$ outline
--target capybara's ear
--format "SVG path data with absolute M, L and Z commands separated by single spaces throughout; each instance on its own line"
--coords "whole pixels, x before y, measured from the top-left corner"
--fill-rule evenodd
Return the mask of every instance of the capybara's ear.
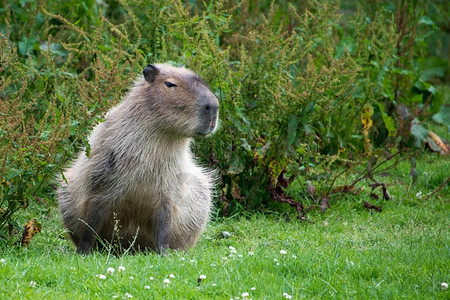
M 143 70 L 143 74 L 146 81 L 150 83 L 151 83 L 155 80 L 156 76 L 160 73 L 159 69 L 155 66 L 151 64 L 148 64 L 146 68 Z

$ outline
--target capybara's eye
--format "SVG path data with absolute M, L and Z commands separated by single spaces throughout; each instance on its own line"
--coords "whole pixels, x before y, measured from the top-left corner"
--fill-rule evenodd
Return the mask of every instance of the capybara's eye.
M 165 82 L 165 85 L 170 88 L 171 87 L 177 87 L 177 85 L 170 82 Z

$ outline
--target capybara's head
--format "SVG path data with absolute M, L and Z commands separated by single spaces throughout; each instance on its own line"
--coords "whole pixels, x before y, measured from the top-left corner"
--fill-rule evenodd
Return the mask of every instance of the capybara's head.
M 149 106 L 152 118 L 158 118 L 157 126 L 163 130 L 170 134 L 177 134 L 190 137 L 203 136 L 213 133 L 216 129 L 218 121 L 219 105 L 218 99 L 211 91 L 207 83 L 197 74 L 183 67 L 177 67 L 167 64 L 150 64 L 142 71 L 147 84 L 146 93 L 147 103 Z

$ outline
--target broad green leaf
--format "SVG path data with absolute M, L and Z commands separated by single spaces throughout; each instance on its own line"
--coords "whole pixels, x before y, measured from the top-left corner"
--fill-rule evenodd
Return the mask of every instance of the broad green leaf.
M 245 138 L 242 138 L 240 139 L 242 143 L 241 146 L 248 151 L 251 151 L 251 147 L 248 143 Z
M 19 52 L 22 56 L 26 56 L 33 48 L 34 38 L 23 37 L 18 43 L 18 48 Z
M 432 119 L 438 123 L 445 125 L 450 126 L 450 107 L 446 106 L 441 106 L 440 109 L 440 111 L 434 115 L 433 115 Z
M 422 144 L 426 141 L 426 137 L 428 136 L 428 129 L 427 129 L 420 124 L 419 125 L 419 121 L 416 117 L 412 122 L 411 130 L 411 134 L 414 136 L 415 140 L 414 145 L 418 148 L 420 148 Z
M 350 36 L 346 36 L 337 44 L 336 48 L 336 52 L 335 57 L 337 58 L 341 58 L 347 51 L 349 54 L 353 54 L 356 48 L 356 44 Z
M 442 93 L 437 91 L 437 92 L 432 94 L 434 95 L 432 96 L 430 105 L 431 107 L 431 112 L 434 114 L 438 113 L 442 104 L 443 104 L 444 100 L 443 94 Z
M 384 108 L 382 104 L 380 103 L 378 103 L 378 104 L 383 121 L 390 137 L 395 137 L 396 133 L 396 128 L 393 119 L 384 112 Z
M 41 43 L 39 47 L 40 50 L 45 52 L 49 51 L 53 54 L 59 56 L 66 57 L 68 52 L 63 48 L 61 44 L 57 43 L 51 43 L 49 46 L 47 41 Z
M 428 16 L 424 15 L 420 17 L 419 22 L 421 24 L 423 24 L 428 25 L 435 26 L 435 24 Z
M 231 158 L 231 159 L 228 171 L 229 174 L 237 174 L 241 173 L 244 169 L 244 165 L 242 162 L 240 157 L 238 153 L 234 152 Z
M 287 142 L 287 146 L 288 148 L 294 144 L 297 134 L 298 121 L 298 117 L 295 115 L 291 115 L 288 122 L 288 127 Z
M 17 169 L 15 168 L 10 168 L 6 173 L 6 180 L 10 180 L 17 176 L 18 176 L 24 171 L 22 170 Z
M 423 98 L 423 94 L 417 94 L 413 96 L 410 100 L 410 102 L 415 103 L 421 103 Z
M 47 141 L 50 134 L 50 131 L 43 131 L 40 136 L 40 137 L 43 141 Z
M 417 64 L 420 74 L 422 80 L 428 80 L 434 77 L 443 78 L 445 75 L 448 68 L 448 60 L 440 57 L 427 57 L 418 59 Z

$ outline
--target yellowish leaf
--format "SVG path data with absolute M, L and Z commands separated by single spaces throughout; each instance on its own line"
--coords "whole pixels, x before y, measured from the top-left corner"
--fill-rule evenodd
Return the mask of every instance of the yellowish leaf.
M 450 146 L 444 143 L 440 137 L 438 135 L 431 131 L 427 131 L 429 136 L 435 143 L 439 148 L 440 149 L 442 154 L 449 154 L 450 152 Z
M 241 190 L 238 183 L 239 177 L 233 178 L 235 177 L 232 177 L 231 186 L 231 193 L 234 198 L 238 200 L 243 200 L 244 198 L 245 197 L 241 196 Z
M 21 242 L 22 246 L 26 247 L 30 244 L 31 240 L 35 234 L 40 232 L 42 227 L 42 225 L 34 218 L 32 219 L 31 219 L 26 223 L 24 227 L 24 231 L 22 235 L 22 240 Z
M 372 106 L 368 104 L 365 104 L 361 112 L 361 120 L 363 127 L 363 131 L 365 147 L 367 153 L 370 153 L 371 151 L 369 135 L 369 130 L 371 127 L 373 123 L 372 118 L 374 112 Z

